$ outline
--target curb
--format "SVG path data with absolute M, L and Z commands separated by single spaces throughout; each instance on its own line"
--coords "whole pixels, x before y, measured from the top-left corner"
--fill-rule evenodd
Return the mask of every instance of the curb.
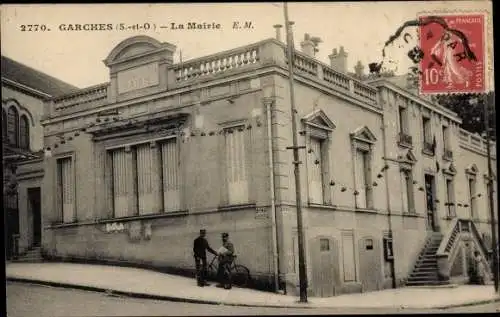
M 466 303 L 462 304 L 456 304 L 444 306 L 436 307 L 436 309 L 447 309 L 459 307 L 474 306 L 478 305 L 487 304 L 491 303 L 500 302 L 500 298 L 497 298 L 489 300 L 484 300 L 473 302 Z
M 70 288 L 88 291 L 103 293 L 110 295 L 126 296 L 126 297 L 146 299 L 157 300 L 203 304 L 218 305 L 233 306 L 254 307 L 277 308 L 303 308 L 305 309 L 318 308 L 314 306 L 296 305 L 279 305 L 257 304 L 234 303 L 219 301 L 185 298 L 170 296 L 141 293 L 121 291 L 104 288 L 100 287 L 80 285 L 74 284 L 31 279 L 11 277 L 6 277 L 6 281 L 41 285 L 64 288 Z
M 301 308 L 305 309 L 322 308 L 348 309 L 352 308 L 367 309 L 374 308 L 372 307 L 344 307 L 312 306 L 309 304 L 302 304 L 298 303 L 289 305 L 271 305 L 267 304 L 235 303 L 220 301 L 186 298 L 172 296 L 148 294 L 144 293 L 131 292 L 114 290 L 95 286 L 89 286 L 66 283 L 23 278 L 11 277 L 6 277 L 6 281 L 41 285 L 64 288 L 69 288 L 104 293 L 107 295 L 123 296 L 133 298 L 178 302 L 192 303 L 197 304 L 221 305 L 230 306 L 253 307 L 276 308 Z M 500 297 L 488 300 L 483 300 L 459 304 L 455 304 L 442 306 L 417 308 L 415 307 L 405 307 L 403 308 L 409 310 L 420 309 L 439 309 L 443 310 L 452 308 L 479 305 L 491 303 L 500 302 Z M 389 306 L 385 308 L 397 308 L 395 307 Z M 377 307 L 381 309 L 385 307 Z

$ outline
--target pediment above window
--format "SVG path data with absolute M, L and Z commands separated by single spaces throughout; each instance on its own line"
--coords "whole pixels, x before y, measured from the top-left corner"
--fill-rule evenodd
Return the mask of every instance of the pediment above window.
M 319 109 L 318 109 L 302 118 L 302 122 L 308 125 L 318 128 L 330 131 L 333 131 L 336 127 L 332 120 L 325 114 L 323 110 Z
M 404 156 L 400 156 L 399 159 L 400 159 L 400 163 L 408 164 L 410 165 L 414 165 L 417 161 L 416 157 L 415 156 L 411 150 L 408 150 Z
M 473 164 L 469 165 L 466 169 L 466 173 L 470 174 L 475 175 L 478 173 L 478 169 L 476 164 Z
M 377 140 L 375 136 L 368 127 L 364 126 L 357 129 L 353 132 L 350 134 L 352 139 L 363 142 L 371 144 L 375 143 Z
M 445 173 L 451 175 L 455 175 L 457 172 L 456 168 L 454 167 L 453 163 L 450 163 L 449 167 L 445 169 L 443 169 L 443 173 Z

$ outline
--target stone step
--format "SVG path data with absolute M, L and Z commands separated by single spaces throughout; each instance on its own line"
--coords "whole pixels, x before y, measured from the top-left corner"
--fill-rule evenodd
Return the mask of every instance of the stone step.
M 449 285 L 449 281 L 410 281 L 405 285 L 408 286 L 438 286 Z

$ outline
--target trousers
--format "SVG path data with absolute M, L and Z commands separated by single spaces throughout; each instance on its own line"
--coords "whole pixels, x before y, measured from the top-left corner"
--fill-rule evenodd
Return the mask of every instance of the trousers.
M 207 261 L 206 257 L 196 257 L 195 255 L 196 273 L 197 281 L 198 285 L 201 285 L 206 283 L 207 271 Z
M 229 289 L 232 285 L 232 276 L 230 266 L 231 266 L 231 262 L 225 262 L 225 261 L 219 263 L 217 275 L 218 275 L 218 279 L 220 283 L 221 284 L 225 287 L 229 287 Z

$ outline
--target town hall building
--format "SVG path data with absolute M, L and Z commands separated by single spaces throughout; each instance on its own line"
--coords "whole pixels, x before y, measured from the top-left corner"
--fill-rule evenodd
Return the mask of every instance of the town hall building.
M 46 104 L 43 124 L 45 150 L 42 207 L 43 230 L 42 243 L 45 257 L 66 260 L 94 260 L 129 263 L 181 271 L 194 271 L 191 242 L 201 228 L 206 228 L 208 241 L 217 247 L 221 232 L 228 232 L 237 251 L 237 262 L 249 267 L 255 285 L 278 288 L 295 295 L 298 290 L 298 253 L 293 164 L 291 119 L 286 47 L 279 39 L 269 39 L 215 54 L 177 63 L 172 60 L 177 47 L 146 36 L 134 36 L 119 43 L 103 61 L 111 74 L 108 82 L 50 99 Z M 460 129 L 460 120 L 455 113 L 420 96 L 400 82 L 387 77 L 363 82 L 346 74 L 346 53 L 333 51 L 329 65 L 315 59 L 313 43 L 306 37 L 294 57 L 295 94 L 299 123 L 300 160 L 306 258 L 310 293 L 315 296 L 331 296 L 352 292 L 362 292 L 413 284 L 465 282 L 470 252 L 479 250 L 486 264 L 492 251 L 488 239 L 491 222 L 487 198 L 488 181 L 485 139 Z M 435 256 L 427 271 L 421 259 L 431 250 Z

